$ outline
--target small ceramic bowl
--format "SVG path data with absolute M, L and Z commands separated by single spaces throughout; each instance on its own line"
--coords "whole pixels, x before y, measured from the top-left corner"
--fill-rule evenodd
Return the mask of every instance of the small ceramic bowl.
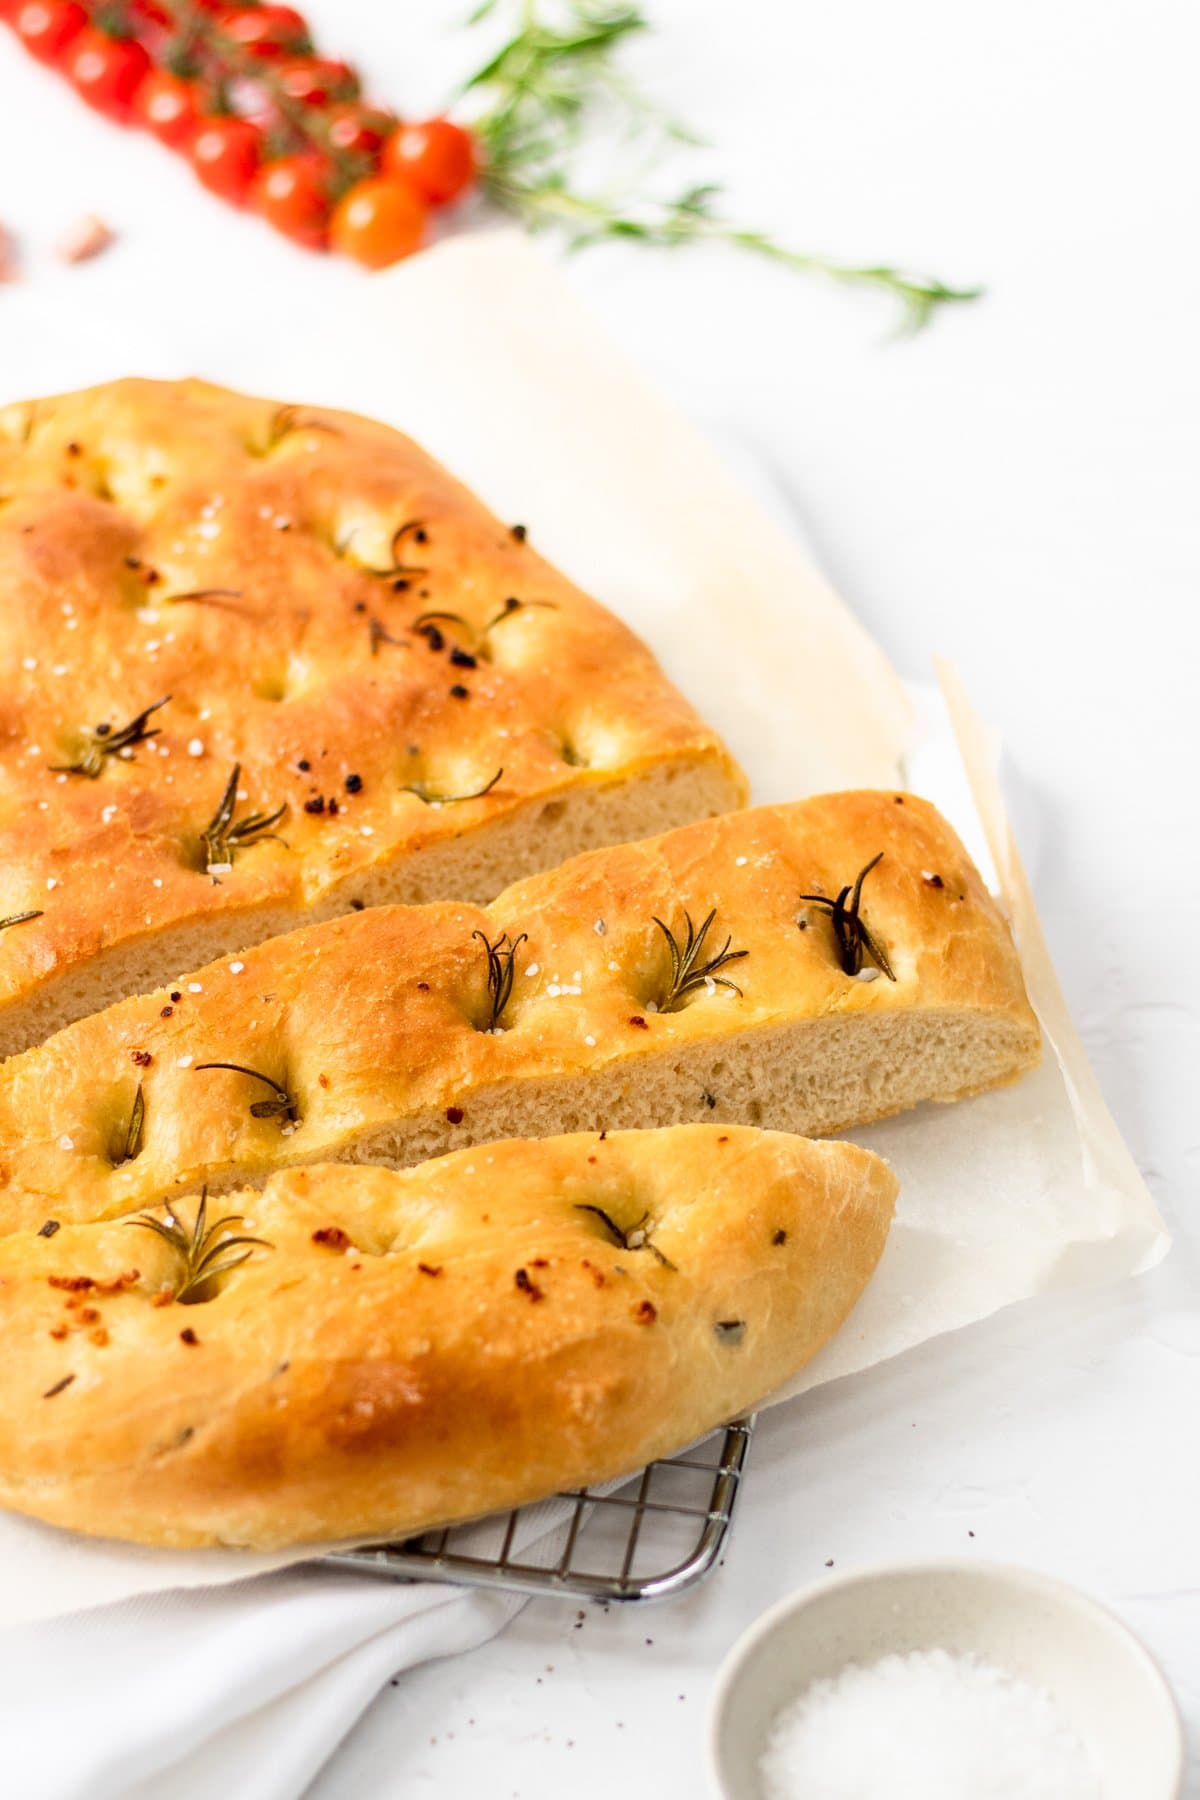
M 1092 1753 L 1104 1777 L 1107 1800 L 1179 1800 L 1185 1751 L 1179 1716 L 1167 1682 L 1142 1644 L 1114 1616 L 1068 1585 L 1019 1567 L 957 1559 L 876 1568 L 819 1583 L 776 1604 L 741 1637 L 719 1671 L 710 1714 L 710 1776 L 721 1800 L 763 1800 L 758 1764 L 776 1715 L 815 1679 L 836 1675 L 848 1662 L 873 1662 L 890 1653 L 943 1648 L 953 1653 L 969 1653 L 1049 1690 L 1062 1714 Z

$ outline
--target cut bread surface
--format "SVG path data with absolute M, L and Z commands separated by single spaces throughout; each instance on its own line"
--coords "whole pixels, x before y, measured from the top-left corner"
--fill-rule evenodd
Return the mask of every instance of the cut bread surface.
M 0 1068 L 0 1232 L 119 1216 L 185 1192 L 262 1184 L 274 1170 L 324 1160 L 403 1163 L 500 1137 L 723 1120 L 811 1134 L 831 1133 L 928 1100 L 952 1100 L 1013 1079 L 1038 1060 L 1040 1039 L 1005 923 L 954 833 L 929 804 L 913 796 L 866 790 L 729 815 L 647 841 L 593 852 L 506 890 L 487 910 L 458 905 L 375 909 L 277 938 L 77 1024 Z M 872 861 L 860 889 L 859 921 L 890 974 L 860 945 L 861 967 L 849 974 L 833 907 Z M 672 1001 L 673 959 L 710 916 L 689 987 Z
M 214 1245 L 241 1234 L 261 1241 L 225 1250 L 226 1272 L 189 1291 L 181 1258 L 159 1234 L 128 1220 L 12 1235 L 0 1242 L 0 1307 L 8 1329 L 0 1379 L 0 1503 L 73 1529 L 154 1544 L 279 1545 L 405 1535 L 621 1474 L 686 1444 L 778 1389 L 836 1332 L 866 1285 L 885 1245 L 897 1184 L 885 1162 L 859 1148 L 722 1126 L 484 1144 L 402 1172 L 332 1164 L 277 1173 L 264 1190 L 233 1193 L 206 1214 Z M 195 1201 L 176 1203 L 184 1233 L 195 1224 Z
M 203 383 L 127 381 L 0 410 L 0 647 L 8 677 L 0 714 L 0 1056 L 22 1049 L 72 1020 L 217 955 L 354 907 L 455 898 L 484 902 L 516 878 L 588 849 L 728 810 L 746 798 L 741 772 L 631 630 L 572 585 L 409 439 L 368 419 L 241 396 Z M 237 769 L 224 829 L 212 830 Z

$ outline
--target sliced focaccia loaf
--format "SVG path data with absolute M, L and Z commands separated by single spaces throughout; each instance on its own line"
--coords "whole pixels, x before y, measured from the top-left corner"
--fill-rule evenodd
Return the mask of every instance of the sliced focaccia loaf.
M 0 1231 L 117 1216 L 207 1183 L 214 1189 L 262 1182 L 274 1169 L 325 1159 L 410 1163 L 446 1149 L 506 1136 L 722 1119 L 822 1135 L 930 1099 L 951 1100 L 1014 1078 L 1038 1058 L 1040 1038 L 1005 924 L 955 835 L 929 804 L 909 795 L 870 790 L 724 816 L 644 842 L 591 853 L 506 891 L 486 911 L 459 905 L 376 909 L 281 937 L 76 1024 L 0 1069 Z
M 619 1474 L 679 1448 L 759 1401 L 793 1375 L 839 1327 L 871 1275 L 886 1239 L 897 1184 L 884 1162 L 859 1148 L 730 1126 L 492 1143 L 401 1172 L 334 1164 L 292 1171 L 208 1207 L 199 1228 L 195 1195 L 155 1221 L 64 1227 L 49 1238 L 26 1232 L 0 1241 L 0 1305 L 6 1348 L 0 1364 L 0 1503 L 77 1530 L 160 1544 L 278 1545 L 336 1539 L 401 1536 Z
M 200 383 L 129 380 L 0 411 L 0 1056 L 28 1046 L 67 1022 L 222 953 L 365 903 L 489 898 L 514 879 L 589 847 L 665 829 L 744 802 L 741 772 L 632 632 L 538 557 L 521 526 L 504 525 L 414 443 L 383 425 L 342 413 L 248 398 Z

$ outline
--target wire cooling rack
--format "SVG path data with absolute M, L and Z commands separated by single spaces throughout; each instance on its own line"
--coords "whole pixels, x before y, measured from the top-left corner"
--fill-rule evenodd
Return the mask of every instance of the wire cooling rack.
M 328 1565 L 389 1579 L 428 1581 L 594 1601 L 643 1601 L 670 1597 L 687 1589 L 714 1568 L 726 1541 L 755 1422 L 752 1415 L 731 1424 L 677 1456 L 653 1462 L 628 1481 L 612 1489 L 583 1488 L 470 1525 L 435 1531 L 404 1542 L 339 1552 L 322 1559 Z

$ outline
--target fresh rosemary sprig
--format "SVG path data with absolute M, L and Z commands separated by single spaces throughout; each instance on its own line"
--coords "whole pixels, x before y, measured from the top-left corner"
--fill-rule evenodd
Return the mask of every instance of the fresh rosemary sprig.
M 284 1085 L 268 1075 L 247 1066 L 223 1061 L 213 1061 L 195 1065 L 197 1071 L 217 1069 L 241 1073 L 262 1083 L 272 1090 L 269 1097 L 252 1103 L 249 1108 L 251 1116 L 257 1119 L 279 1118 L 294 1124 L 298 1122 L 295 1100 Z
M 148 720 L 171 700 L 169 694 L 145 709 L 122 727 L 116 728 L 106 721 L 84 733 L 84 746 L 77 761 L 67 765 L 50 765 L 52 772 L 80 775 L 92 779 L 98 778 L 102 772 L 107 758 L 132 750 L 132 746 L 160 735 L 160 728 L 147 728 Z
M 127 1222 L 131 1225 L 153 1231 L 169 1246 L 178 1259 L 179 1274 L 171 1297 L 180 1304 L 194 1304 L 206 1299 L 205 1288 L 249 1259 L 253 1247 L 273 1248 L 267 1240 L 241 1233 L 230 1233 L 226 1229 L 243 1223 L 243 1215 L 227 1215 L 207 1226 L 207 1187 L 202 1190 L 193 1225 L 187 1226 L 170 1203 L 165 1205 L 166 1223 L 146 1212 Z M 228 1254 L 242 1247 L 239 1254 Z
M 270 813 L 252 813 L 242 820 L 233 822 L 241 773 L 240 764 L 235 763 L 215 814 L 201 835 L 205 853 L 205 872 L 228 868 L 236 852 L 268 838 L 283 841 L 270 828 L 282 818 L 286 810 L 286 802 Z
M 861 971 L 865 954 L 889 980 L 895 982 L 896 978 L 885 952 L 870 932 L 860 913 L 862 889 L 866 877 L 881 861 L 884 853 L 880 851 L 858 874 L 853 884 L 844 886 L 834 900 L 822 895 L 806 894 L 800 896 L 801 902 L 824 909 L 830 916 L 843 972 L 849 976 L 857 976 Z
M 904 328 L 915 331 L 926 324 L 940 305 L 977 299 L 980 288 L 954 288 L 934 277 L 885 264 L 855 265 L 786 247 L 764 233 L 737 226 L 719 213 L 720 190 L 711 184 L 689 186 L 674 196 L 645 199 L 645 184 L 636 173 L 602 193 L 576 186 L 573 168 L 596 142 L 610 141 L 617 131 L 640 144 L 648 167 L 677 145 L 697 142 L 691 134 L 663 114 L 623 75 L 618 54 L 625 41 L 649 29 L 649 20 L 639 8 L 596 0 L 485 0 L 472 17 L 475 23 L 502 13 L 513 18 L 512 35 L 465 83 L 461 94 L 478 102 L 471 124 L 483 148 L 482 184 L 490 197 L 533 229 L 557 228 L 575 248 L 613 239 L 664 247 L 721 242 L 839 284 L 886 292 L 902 302 Z
M 145 1103 L 143 1086 L 139 1083 L 125 1129 L 118 1139 L 110 1159 L 114 1167 L 133 1160 L 139 1155 L 141 1149 L 145 1114 Z
M 426 805 L 437 806 L 452 805 L 484 797 L 498 784 L 504 773 L 504 769 L 501 765 L 486 783 L 479 788 L 468 793 L 448 795 L 432 791 L 423 783 L 408 784 L 401 787 L 400 791 L 414 795 Z
M 527 940 L 527 933 L 521 933 L 511 942 L 504 932 L 493 944 L 481 930 L 474 930 L 471 938 L 478 938 L 484 947 L 487 961 L 487 986 L 490 1010 L 487 1024 L 483 1029 L 493 1031 L 500 1028 L 502 1017 L 510 999 L 515 975 L 514 960 L 517 949 Z
M 0 932 L 44 916 L 42 909 L 19 912 L 0 919 Z
M 591 1213 L 601 1220 L 611 1235 L 613 1242 L 628 1251 L 647 1250 L 665 1267 L 674 1271 L 677 1267 L 650 1239 L 648 1231 L 650 1216 L 648 1212 L 644 1213 L 638 1223 L 626 1233 L 607 1211 L 597 1205 L 588 1203 L 576 1203 L 576 1209 Z
M 716 915 L 713 907 L 697 931 L 689 912 L 684 911 L 686 938 L 682 946 L 663 920 L 654 915 L 654 921 L 666 940 L 671 958 L 671 982 L 659 1006 L 660 1013 L 679 1010 L 693 993 L 712 983 L 728 988 L 740 996 L 742 991 L 736 983 L 716 972 L 729 963 L 748 956 L 748 950 L 730 950 L 732 938 L 728 935 L 721 950 L 706 959 L 704 954 L 707 937 Z

